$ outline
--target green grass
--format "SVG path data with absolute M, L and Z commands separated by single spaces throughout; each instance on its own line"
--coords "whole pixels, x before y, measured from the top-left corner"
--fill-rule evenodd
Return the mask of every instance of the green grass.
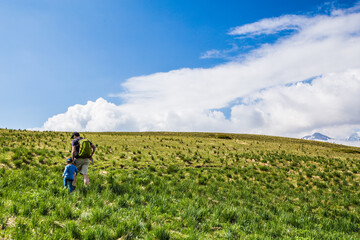
M 98 146 L 94 161 L 89 170 L 90 186 L 84 187 L 80 176 L 78 186 L 72 194 L 63 189 L 61 176 L 65 165 L 65 159 L 70 156 L 70 133 L 17 131 L 2 129 L 0 135 L 0 239 L 360 239 L 360 192 L 359 188 L 360 160 L 360 148 L 301 140 L 266 136 L 206 133 L 85 133 L 86 137 Z

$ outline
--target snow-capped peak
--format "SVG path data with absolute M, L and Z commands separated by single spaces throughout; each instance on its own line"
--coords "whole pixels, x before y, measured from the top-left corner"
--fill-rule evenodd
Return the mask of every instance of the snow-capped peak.
M 332 138 L 317 132 L 315 133 L 314 134 L 303 137 L 302 139 L 311 140 L 317 140 L 326 141 L 332 139 Z

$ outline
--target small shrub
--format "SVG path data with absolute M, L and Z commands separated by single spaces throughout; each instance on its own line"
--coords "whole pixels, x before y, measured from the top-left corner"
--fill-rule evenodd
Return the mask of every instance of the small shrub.
M 168 174 L 177 173 L 179 170 L 178 166 L 174 165 L 169 165 L 167 169 L 167 172 Z
M 79 225 L 74 222 L 75 221 L 70 221 L 66 223 L 65 228 L 68 233 L 69 233 L 72 238 L 77 239 L 81 239 L 81 233 L 77 225 Z
M 155 235 L 156 239 L 161 240 L 168 240 L 170 239 L 170 235 L 168 231 L 166 229 L 162 228 L 156 228 L 154 231 L 154 237 Z
M 239 216 L 235 208 L 225 208 L 221 214 L 222 219 L 227 222 L 231 223 L 235 223 L 237 220 Z
M 24 160 L 21 159 L 17 160 L 13 161 L 13 162 L 16 167 L 16 168 L 20 168 L 23 162 L 23 161 Z
M 198 184 L 201 185 L 206 185 L 208 181 L 206 177 L 202 176 L 201 175 L 198 179 Z
M 17 203 L 13 203 L 10 208 L 9 211 L 10 214 L 14 215 L 18 215 L 19 213 L 19 208 Z
M 83 238 L 85 240 L 97 240 L 110 239 L 110 233 L 109 229 L 104 226 L 100 226 L 96 225 L 96 226 L 89 228 L 88 227 L 83 236 Z
M 130 185 L 126 183 L 121 184 L 116 182 L 114 182 L 110 185 L 110 189 L 114 194 L 118 195 L 122 195 L 129 192 L 130 190 Z
M 140 235 L 141 231 L 141 226 L 137 219 L 132 219 L 134 220 L 127 221 L 123 221 L 119 223 L 116 229 L 116 237 L 121 237 L 128 240 L 131 239 L 136 239 L 136 237 Z
M 156 168 L 153 166 L 149 166 L 148 170 L 149 168 L 149 171 L 154 172 L 156 172 Z
M 8 165 L 9 163 L 8 159 L 4 158 L 0 158 L 0 163 L 2 163 Z M 0 169 L 1 172 L 1 169 L 5 169 L 3 168 Z
M 5 174 L 5 170 L 6 172 L 5 168 L 0 168 L 0 176 L 4 176 Z
M 232 137 L 228 135 L 222 134 L 220 135 L 218 135 L 217 138 L 222 139 L 226 139 L 224 140 L 228 139 L 232 139 Z
M 90 222 L 95 223 L 101 223 L 107 218 L 111 215 L 111 213 L 110 209 L 106 208 L 95 208 L 91 213 L 91 215 Z

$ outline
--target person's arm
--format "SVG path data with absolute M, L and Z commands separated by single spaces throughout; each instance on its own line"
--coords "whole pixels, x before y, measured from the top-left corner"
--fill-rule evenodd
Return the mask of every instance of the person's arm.
M 74 162 L 75 158 L 76 151 L 76 147 L 74 144 L 72 147 L 71 157 L 72 155 L 72 159 Z
M 91 144 L 91 147 L 92 151 L 91 155 L 89 159 L 93 162 L 93 161 L 92 157 L 95 152 L 96 148 L 94 144 Z
M 94 144 L 91 144 L 92 152 L 90 158 L 92 158 L 92 157 L 95 152 L 96 148 Z
M 65 169 L 63 173 L 62 177 L 64 177 L 68 170 L 68 168 L 66 166 Z
M 78 170 L 75 166 L 75 174 L 77 175 L 78 174 Z

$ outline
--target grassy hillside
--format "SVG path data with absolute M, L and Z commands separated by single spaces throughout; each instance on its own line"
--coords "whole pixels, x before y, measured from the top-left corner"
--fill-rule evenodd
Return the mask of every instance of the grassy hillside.
M 360 239 L 360 149 L 352 147 L 302 140 L 265 136 L 204 133 L 85 133 L 85 137 L 97 145 L 94 161 L 89 170 L 90 186 L 84 188 L 81 176 L 75 191 L 70 195 L 62 186 L 62 175 L 66 158 L 70 156 L 70 133 L 18 131 L 2 129 L 0 135 L 0 239 L 286 239 Z

